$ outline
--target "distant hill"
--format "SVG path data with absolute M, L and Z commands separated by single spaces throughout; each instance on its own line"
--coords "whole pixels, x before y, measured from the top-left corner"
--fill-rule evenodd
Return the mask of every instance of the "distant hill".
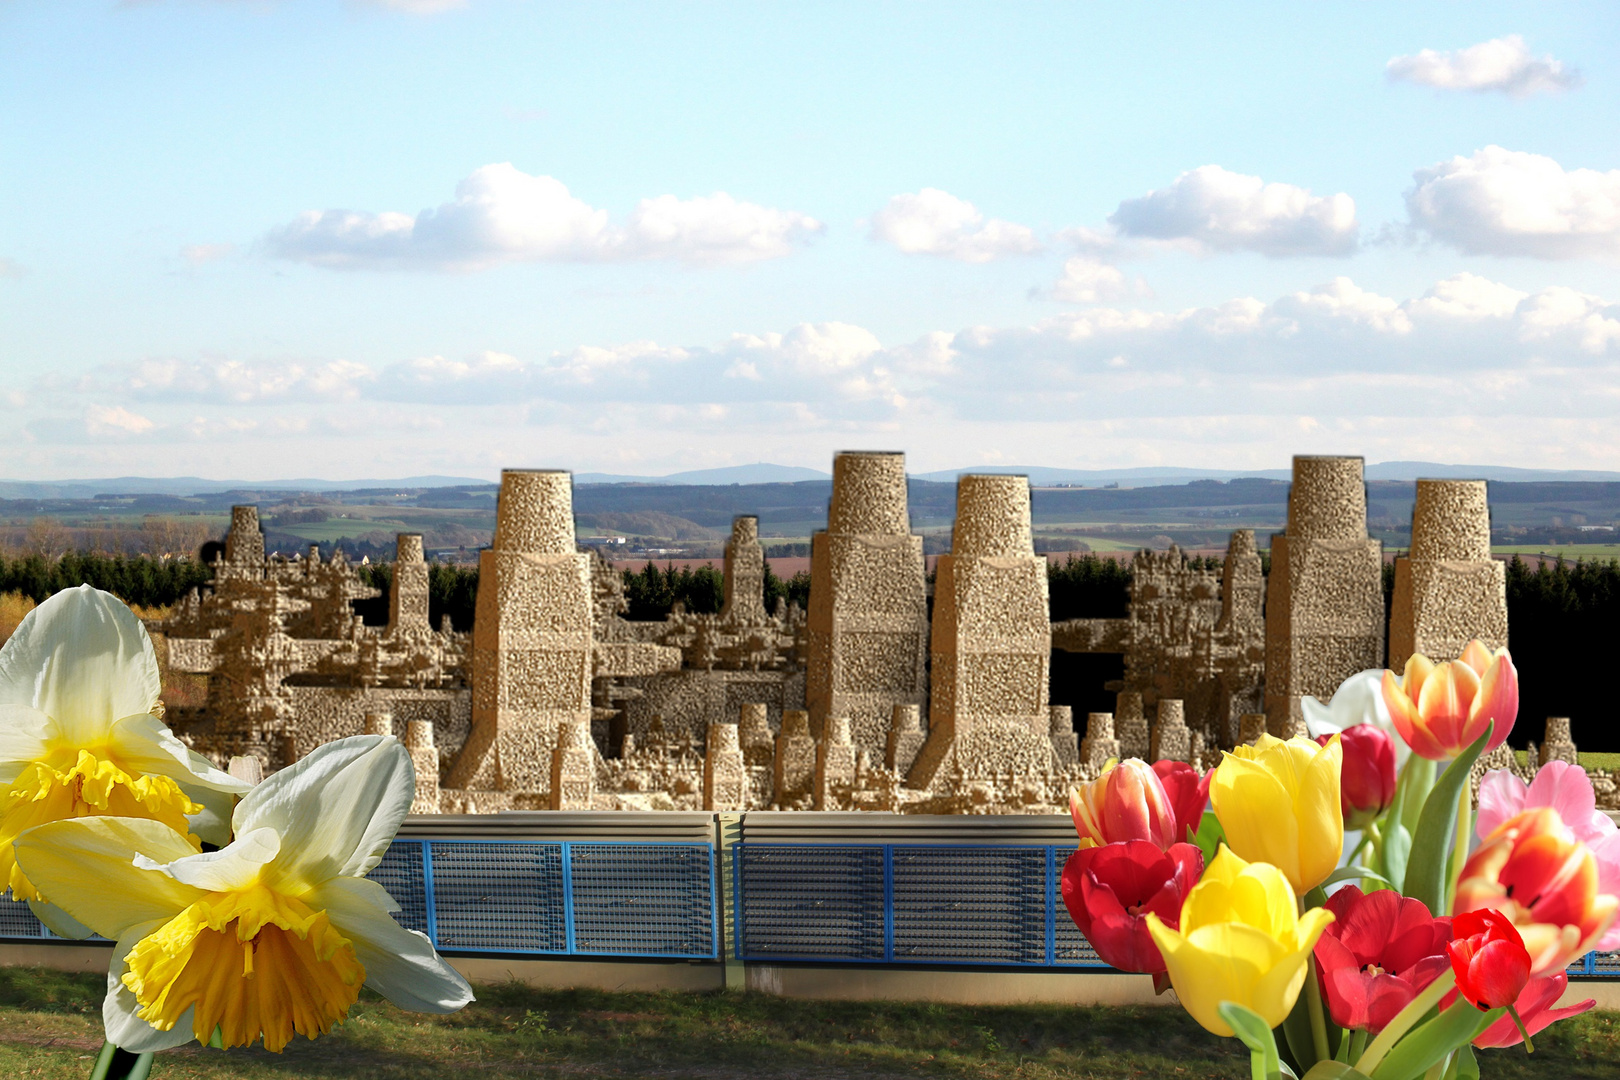
M 393 479 L 363 479 L 339 481 L 308 478 L 258 481 L 232 480 L 210 480 L 194 477 L 162 478 L 127 477 L 96 479 L 49 481 L 0 480 L 0 499 L 92 499 L 99 495 L 134 495 L 141 494 L 185 496 L 235 491 L 280 491 L 325 492 L 395 488 L 404 489 L 424 489 L 490 485 L 491 481 L 471 478 L 431 475 Z
M 830 479 L 830 473 L 808 468 L 758 463 L 746 465 L 680 472 L 659 477 L 597 473 L 577 473 L 574 477 L 576 484 L 609 484 L 632 483 L 668 485 L 697 485 L 701 486 L 739 484 L 791 483 Z

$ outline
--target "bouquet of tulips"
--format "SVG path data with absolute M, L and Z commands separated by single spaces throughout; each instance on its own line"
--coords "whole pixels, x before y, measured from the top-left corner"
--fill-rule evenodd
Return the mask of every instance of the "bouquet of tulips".
M 1598 809 L 1585 771 L 1558 761 L 1544 766 L 1528 786 L 1507 770 L 1484 775 L 1475 819 L 1469 777 L 1476 760 L 1505 741 L 1519 711 L 1517 673 L 1505 648 L 1492 654 L 1476 640 L 1457 661 L 1437 663 L 1415 654 L 1400 673 L 1370 670 L 1348 680 L 1327 704 L 1303 700 L 1311 739 L 1262 736 L 1254 746 L 1239 746 L 1206 775 L 1178 762 L 1119 761 L 1070 797 L 1080 844 L 1061 876 L 1062 899 L 1102 960 L 1122 970 L 1152 974 L 1207 1031 L 1239 1039 L 1251 1050 L 1254 1078 L 1452 1080 L 1481 1076 L 1475 1049 L 1531 1046 L 1534 1033 L 1595 1003 L 1554 1008 L 1567 987 L 1567 964 L 1590 950 L 1620 947 L 1620 829 Z M 1362 835 L 1344 859 L 1346 829 Z
M 197 1041 L 220 1048 L 262 1043 L 277 1052 L 297 1033 L 313 1039 L 344 1019 L 364 983 L 409 1010 L 449 1013 L 473 999 L 467 982 L 438 956 L 425 935 L 402 928 L 391 915 L 400 906 L 366 874 L 378 864 L 413 801 L 415 782 L 409 754 L 392 736 L 358 736 L 327 744 L 253 788 L 182 745 L 160 719 L 159 674 L 152 644 L 139 620 L 115 597 L 86 587 L 57 593 L 26 616 L 0 653 L 0 883 L 58 935 L 79 939 L 98 933 L 115 943 L 103 1012 L 106 1043 L 91 1072 L 94 1080 L 146 1077 L 155 1051 Z

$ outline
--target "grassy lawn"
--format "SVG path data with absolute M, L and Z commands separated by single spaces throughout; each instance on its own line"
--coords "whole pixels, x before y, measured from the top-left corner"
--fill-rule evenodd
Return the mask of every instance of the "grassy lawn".
M 297 1077 L 442 1078 L 456 1074 L 494 1079 L 538 1075 L 717 1077 L 751 1080 L 900 1076 L 999 1078 L 1249 1077 L 1248 1060 L 1236 1041 L 1210 1037 L 1177 1008 L 978 1007 L 866 1002 L 810 1002 L 757 995 L 612 993 L 593 991 L 540 991 L 509 985 L 480 987 L 479 1001 L 454 1017 L 420 1017 L 366 994 L 341 1029 L 313 1043 L 298 1039 L 280 1056 L 257 1050 L 212 1051 L 193 1047 L 159 1055 L 153 1078 Z M 0 1077 L 84 1077 L 100 1042 L 101 978 L 21 968 L 0 970 Z M 1604 1013 L 1563 1022 L 1539 1037 L 1533 1059 L 1520 1050 L 1483 1052 L 1485 1077 L 1612 1078 L 1620 1048 L 1620 1014 Z
M 1611 559 L 1620 557 L 1620 544 L 1593 544 L 1535 545 L 1493 545 L 1493 555 L 1534 555 L 1539 554 L 1551 557 L 1563 556 L 1568 562 L 1578 559 Z
M 1609 771 L 1620 769 L 1620 753 L 1588 752 L 1578 750 L 1578 759 L 1581 766 L 1589 770 L 1597 769 Z M 1521 765 L 1527 763 L 1527 751 L 1518 749 L 1515 753 Z

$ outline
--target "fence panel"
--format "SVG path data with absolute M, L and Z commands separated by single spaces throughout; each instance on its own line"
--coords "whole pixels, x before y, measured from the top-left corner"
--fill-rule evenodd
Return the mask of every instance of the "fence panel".
M 437 944 L 443 949 L 523 954 L 568 952 L 569 933 L 562 843 L 503 842 L 499 843 L 433 841 L 430 848 Z
M 789 845 L 740 843 L 733 848 L 735 860 L 737 951 L 741 959 L 756 959 L 883 962 L 886 957 L 886 863 L 884 847 L 868 845 Z
M 891 847 L 893 914 L 892 960 L 903 962 L 1040 965 L 1047 963 L 1047 852 L 1045 847 L 967 847 L 920 845 Z
M 584 954 L 702 958 L 716 956 L 718 948 L 713 847 L 702 845 L 604 843 L 574 843 L 569 846 L 571 872 L 574 952 Z

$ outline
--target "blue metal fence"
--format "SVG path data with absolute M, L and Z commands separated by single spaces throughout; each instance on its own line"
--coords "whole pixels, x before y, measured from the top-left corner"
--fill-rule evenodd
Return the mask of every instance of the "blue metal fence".
M 1052 845 L 834 844 L 744 843 L 733 846 L 733 907 L 739 960 L 1085 968 L 1107 968 L 1077 929 L 1058 898 L 1058 876 L 1073 847 Z

